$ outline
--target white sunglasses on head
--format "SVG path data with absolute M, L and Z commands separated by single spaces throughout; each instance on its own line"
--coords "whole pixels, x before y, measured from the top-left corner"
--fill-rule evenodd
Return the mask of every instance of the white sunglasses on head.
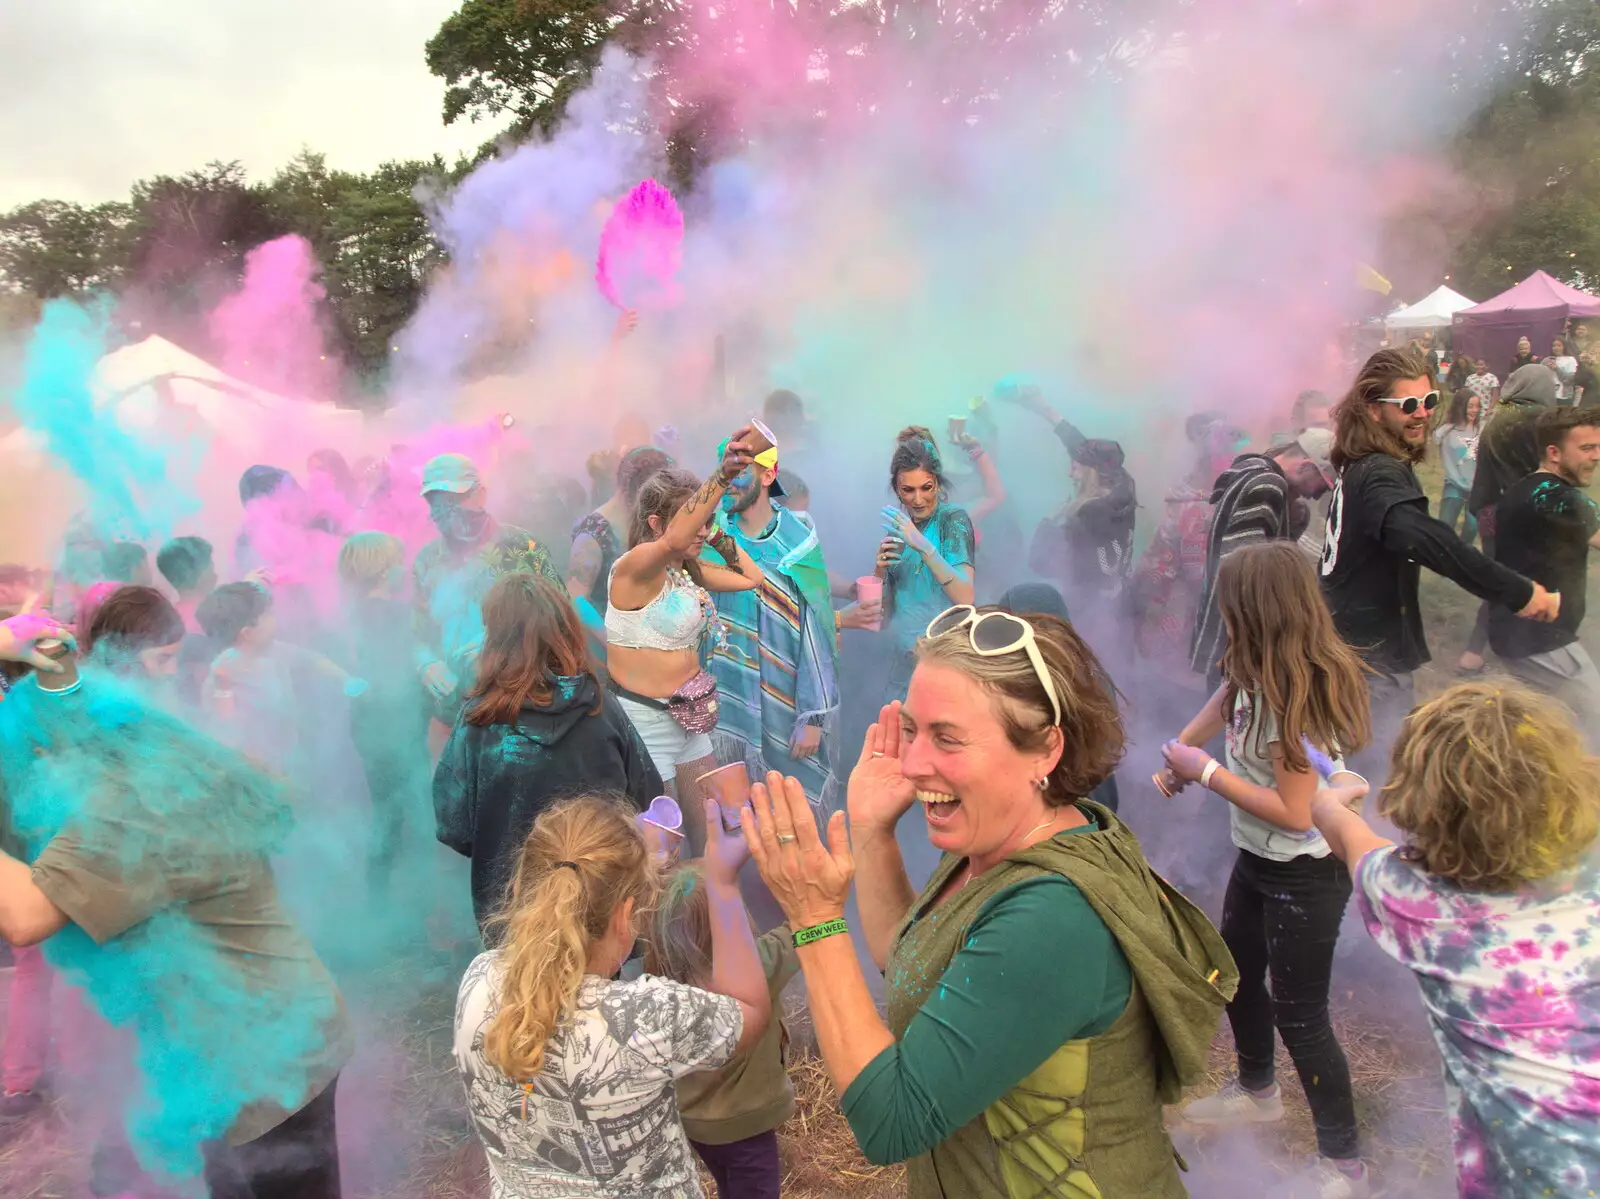
M 925 632 L 926 637 L 933 638 L 967 628 L 970 647 L 981 657 L 1003 656 L 1020 650 L 1025 651 L 1050 702 L 1054 716 L 1053 725 L 1059 728 L 1062 718 L 1060 704 L 1050 673 L 1038 649 L 1035 631 L 1029 622 L 1011 613 L 1000 611 L 979 612 L 973 605 L 955 605 L 937 616 L 929 623 Z

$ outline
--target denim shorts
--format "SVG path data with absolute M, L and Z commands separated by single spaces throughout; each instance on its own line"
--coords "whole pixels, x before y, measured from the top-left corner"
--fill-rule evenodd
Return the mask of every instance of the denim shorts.
M 715 756 L 709 733 L 690 733 L 666 712 L 646 706 L 624 696 L 613 694 L 639 735 L 662 779 L 670 782 L 679 765 Z

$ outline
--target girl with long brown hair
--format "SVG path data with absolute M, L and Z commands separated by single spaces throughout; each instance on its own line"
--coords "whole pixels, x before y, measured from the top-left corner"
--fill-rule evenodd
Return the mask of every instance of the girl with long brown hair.
M 709 735 L 717 722 L 716 683 L 700 662 L 705 638 L 720 634 L 721 625 L 709 592 L 759 588 L 764 575 L 731 535 L 713 524 L 723 494 L 753 460 L 747 440 L 758 435 L 743 427 L 727 443 L 719 467 L 702 482 L 688 471 L 669 466 L 642 484 L 632 511 L 628 548 L 611 568 L 606 616 L 608 684 L 641 737 L 662 778 L 675 779 L 691 853 L 697 854 L 705 841 L 697 779 L 718 766 Z M 707 545 L 722 562 L 701 560 Z
M 1222 685 L 1176 740 L 1164 746 L 1166 768 L 1156 781 L 1169 796 L 1195 782 L 1229 801 L 1233 840 L 1239 851 L 1225 896 L 1221 932 L 1240 970 L 1240 987 L 1227 1008 L 1238 1054 L 1238 1076 L 1216 1095 L 1192 1102 L 1182 1112 L 1192 1125 L 1231 1125 L 1282 1120 L 1284 1107 L 1274 1078 L 1275 1024 L 1295 1065 L 1313 1113 L 1320 1156 L 1301 1183 L 1327 1199 L 1349 1199 L 1370 1193 L 1360 1156 L 1348 1064 L 1332 1030 L 1328 1007 L 1334 949 L 1351 889 L 1350 874 L 1313 827 L 1311 809 L 1318 790 L 1335 777 L 1351 796 L 1365 795 L 1366 782 L 1344 769 L 1341 753 L 1359 750 L 1371 737 L 1367 690 L 1360 658 L 1339 638 L 1308 561 L 1293 542 L 1271 542 L 1240 548 L 1222 560 L 1215 587 L 1227 638 Z M 1201 747 L 1225 730 L 1225 762 L 1220 763 Z
M 476 680 L 433 774 L 433 798 L 439 840 L 470 859 L 473 906 L 481 929 L 501 906 L 514 863 L 538 815 L 560 798 L 580 793 L 620 793 L 642 811 L 662 789 L 662 781 L 632 725 L 615 700 L 601 691 L 589 654 L 583 627 L 566 593 L 551 581 L 526 571 L 501 576 L 483 602 L 485 637 Z
M 631 982 L 616 979 L 658 896 L 660 875 L 631 808 L 616 801 L 589 796 L 562 803 L 539 816 L 520 852 L 509 901 L 495 924 L 497 948 L 475 958 L 463 979 L 457 1005 L 454 1052 L 477 1129 L 485 1146 L 496 1196 L 650 1195 L 696 1197 L 702 1195 L 675 1099 L 675 1081 L 696 1071 L 718 1068 L 760 1040 L 770 1018 L 770 995 L 736 879 L 748 851 L 714 819 L 703 872 L 710 908 L 711 963 L 703 987 L 694 987 L 647 975 Z

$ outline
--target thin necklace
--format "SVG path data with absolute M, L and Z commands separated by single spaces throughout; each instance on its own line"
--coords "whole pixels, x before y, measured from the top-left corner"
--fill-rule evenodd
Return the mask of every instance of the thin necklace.
M 1028 831 L 1021 840 L 1025 843 L 1035 833 L 1047 827 L 1060 818 L 1059 813 L 1047 819 Z M 975 878 L 970 857 L 967 863 L 967 877 L 960 886 L 962 890 Z

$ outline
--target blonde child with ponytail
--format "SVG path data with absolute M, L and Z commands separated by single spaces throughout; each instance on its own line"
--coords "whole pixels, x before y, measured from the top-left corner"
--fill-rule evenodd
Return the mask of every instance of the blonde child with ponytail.
M 675 1082 L 689 1073 L 718 1068 L 760 1040 L 771 1016 L 768 986 L 736 881 L 747 852 L 741 838 L 724 834 L 714 804 L 708 803 L 708 842 L 704 871 L 711 914 L 712 964 L 703 989 L 647 975 L 634 981 L 614 980 L 655 904 L 662 879 L 630 807 L 614 799 L 588 797 L 564 802 L 538 817 L 521 854 L 507 907 L 491 929 L 499 946 L 475 959 L 465 974 L 458 997 L 454 1050 L 475 1124 L 489 1159 L 495 1199 L 589 1196 L 694 1199 L 702 1195 L 677 1106 Z

